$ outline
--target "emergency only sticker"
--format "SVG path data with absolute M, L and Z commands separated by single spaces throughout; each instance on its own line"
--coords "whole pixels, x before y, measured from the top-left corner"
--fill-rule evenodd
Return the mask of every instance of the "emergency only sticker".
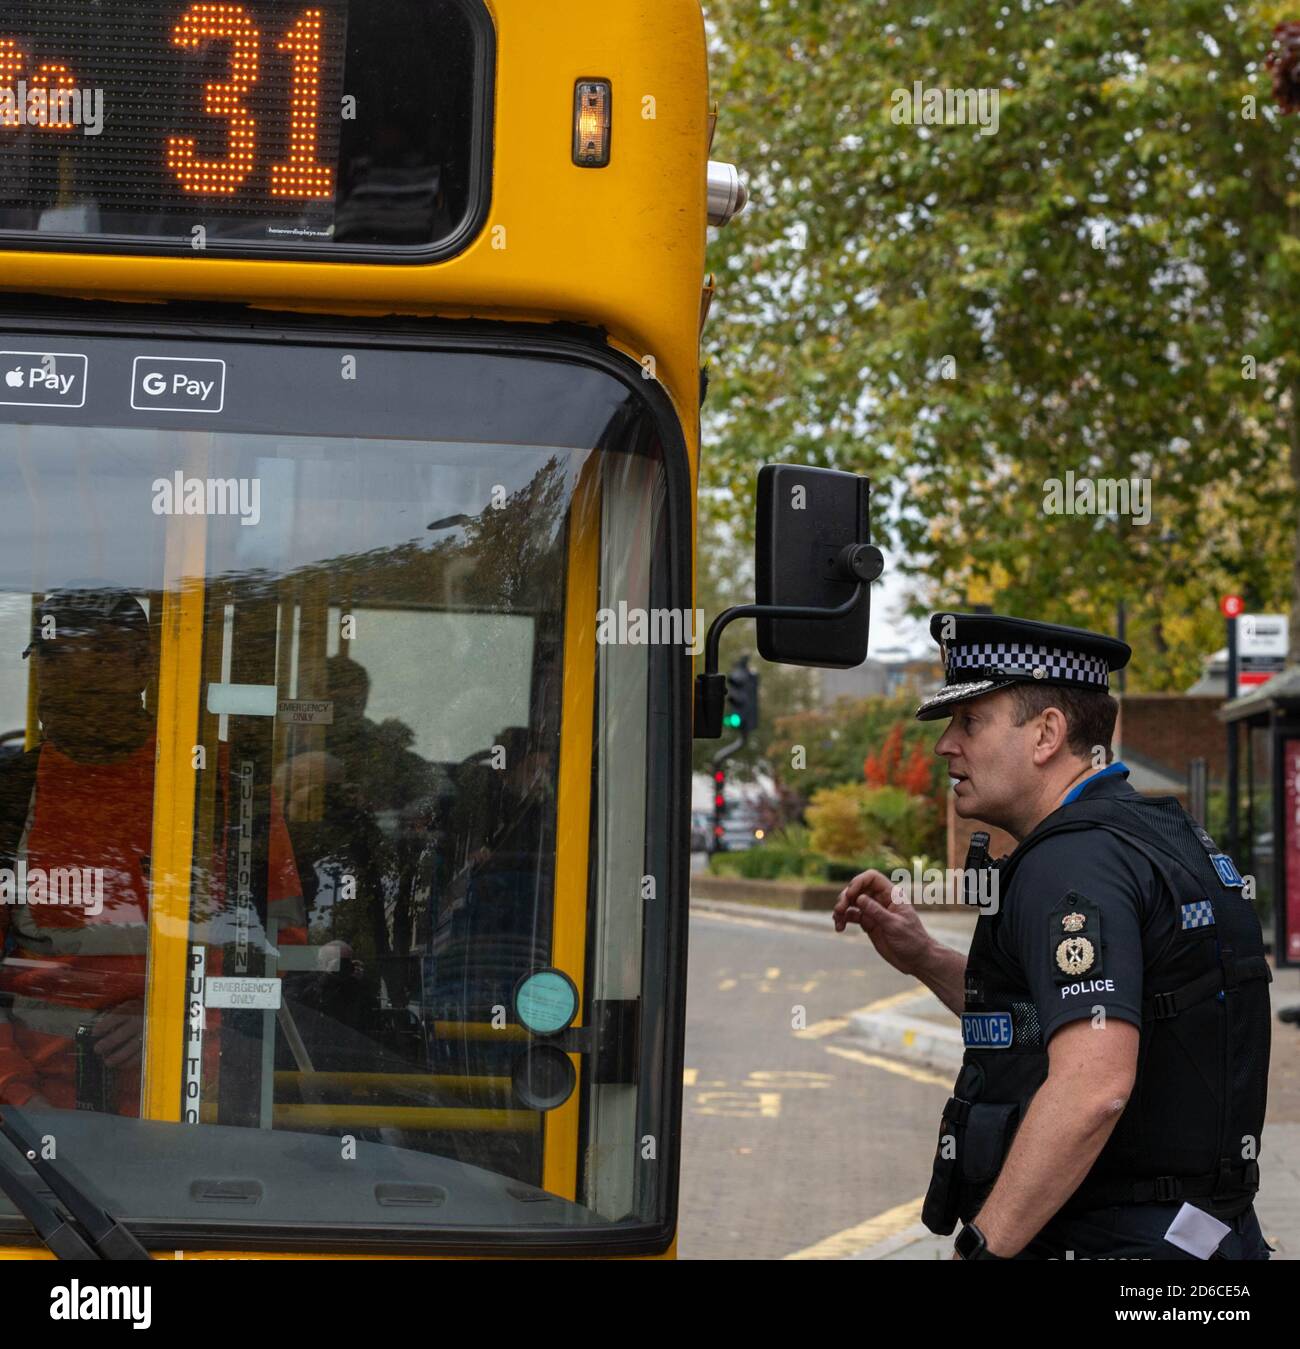
M 279 1010 L 281 1004 L 281 980 L 276 978 L 231 977 L 209 977 L 206 982 L 206 1007 L 211 1008 Z
M 278 701 L 276 714 L 278 719 L 292 723 L 314 725 L 333 725 L 333 700 L 283 699 Z

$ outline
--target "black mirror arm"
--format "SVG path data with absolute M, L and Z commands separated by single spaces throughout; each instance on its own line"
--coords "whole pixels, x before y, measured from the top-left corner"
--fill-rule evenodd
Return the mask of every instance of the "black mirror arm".
M 721 612 L 711 623 L 706 637 L 704 676 L 717 674 L 721 633 L 735 619 L 748 617 L 803 620 L 842 619 L 852 614 L 866 592 L 866 583 L 859 581 L 850 597 L 836 608 L 823 608 L 811 606 L 750 604 L 733 606 Z
M 749 617 L 806 620 L 832 620 L 848 617 L 867 594 L 868 582 L 859 578 L 851 596 L 842 604 L 831 609 L 810 606 L 749 604 L 730 607 L 717 615 L 710 625 L 705 642 L 705 669 L 696 678 L 694 704 L 694 738 L 718 739 L 722 733 L 722 721 L 726 697 L 726 676 L 717 672 L 721 634 L 726 626 L 736 619 Z
M 884 561 L 880 550 L 869 544 L 851 543 L 842 547 L 832 564 L 832 575 L 856 583 L 852 595 L 839 606 L 832 608 L 810 606 L 749 604 L 730 607 L 718 615 L 710 625 L 705 642 L 705 668 L 696 678 L 694 694 L 694 738 L 718 739 L 721 735 L 726 693 L 726 677 L 717 671 L 721 633 L 730 622 L 743 617 L 802 620 L 835 620 L 849 617 L 868 594 L 868 585 L 883 573 Z

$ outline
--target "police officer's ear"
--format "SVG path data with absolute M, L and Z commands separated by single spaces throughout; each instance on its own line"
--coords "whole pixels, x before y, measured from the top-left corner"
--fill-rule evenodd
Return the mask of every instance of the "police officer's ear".
M 1033 720 L 1033 759 L 1036 766 L 1043 766 L 1062 753 L 1069 754 L 1069 727 L 1065 714 L 1059 707 L 1048 705 Z

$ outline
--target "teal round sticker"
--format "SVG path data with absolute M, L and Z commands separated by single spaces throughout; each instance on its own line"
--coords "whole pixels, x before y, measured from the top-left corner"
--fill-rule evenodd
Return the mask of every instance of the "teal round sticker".
M 577 1011 L 577 991 L 571 980 L 559 970 L 547 969 L 527 976 L 519 985 L 515 995 L 515 1009 L 521 1023 L 536 1034 L 553 1034 L 563 1030 L 573 1021 Z

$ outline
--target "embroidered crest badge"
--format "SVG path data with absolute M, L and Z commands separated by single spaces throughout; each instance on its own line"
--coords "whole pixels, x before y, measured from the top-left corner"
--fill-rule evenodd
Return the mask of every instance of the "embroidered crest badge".
M 1062 940 L 1056 948 L 1056 962 L 1060 970 L 1067 975 L 1074 976 L 1083 974 L 1092 968 L 1095 958 L 1095 949 L 1088 937 L 1074 936 Z

